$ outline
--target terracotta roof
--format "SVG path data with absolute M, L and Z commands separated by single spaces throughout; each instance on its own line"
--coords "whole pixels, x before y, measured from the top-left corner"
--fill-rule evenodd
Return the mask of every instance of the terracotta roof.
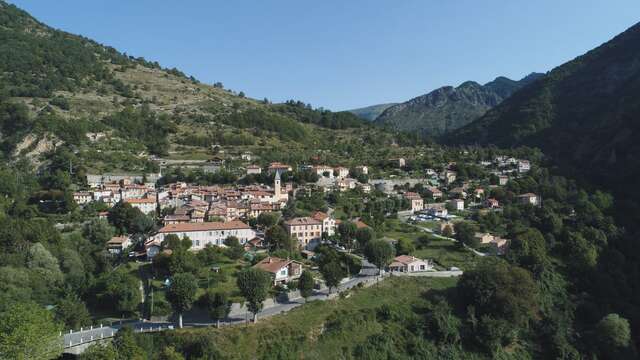
M 291 263 L 295 261 L 291 260 L 287 260 L 275 257 L 267 257 L 255 265 L 253 267 L 258 268 L 267 272 L 274 273 L 274 274 L 284 267 L 289 265 Z
M 316 211 L 310 216 L 314 219 L 320 221 L 322 221 L 329 217 L 329 215 L 325 213 L 320 211 Z
M 537 197 L 537 195 L 533 193 L 524 193 L 526 194 L 522 194 L 517 197 Z
M 145 198 L 129 198 L 131 199 L 126 199 L 125 202 L 133 204 L 154 203 L 157 201 L 155 199 Z
M 416 261 L 422 261 L 422 259 L 417 258 L 413 256 L 407 255 L 402 255 L 395 258 L 394 257 L 394 262 L 400 263 L 405 265 Z
M 299 218 L 294 218 L 283 222 L 287 225 L 294 225 L 292 226 L 301 225 L 321 225 L 321 222 L 313 218 L 309 217 L 297 217 Z
M 211 222 L 193 223 L 171 224 L 165 226 L 159 230 L 159 233 L 186 232 L 200 231 L 219 230 L 246 229 L 250 229 L 250 226 L 240 221 L 236 221 L 224 222 Z
M 109 245 L 121 245 L 130 239 L 126 236 L 116 236 L 118 237 L 113 237 L 106 243 Z
M 355 224 L 358 229 L 363 228 L 369 228 L 370 226 L 360 220 L 358 220 L 354 221 Z

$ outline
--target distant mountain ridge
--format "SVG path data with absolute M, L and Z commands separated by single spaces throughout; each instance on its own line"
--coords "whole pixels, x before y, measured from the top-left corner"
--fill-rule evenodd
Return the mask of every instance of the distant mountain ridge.
M 478 120 L 448 135 L 447 139 L 450 144 L 467 144 L 494 145 L 502 147 L 529 146 L 538 147 L 565 172 L 604 186 L 616 192 L 620 201 L 629 203 L 627 214 L 635 214 L 640 210 L 640 195 L 635 191 L 627 191 L 636 185 L 640 170 L 640 70 L 640 22 L 606 43 L 554 69 L 538 81 L 515 94 Z
M 383 104 L 380 104 L 368 106 L 366 107 L 349 110 L 348 111 L 361 118 L 369 121 L 373 121 L 383 112 L 388 108 L 392 106 L 397 105 L 397 103 L 387 103 Z
M 412 99 L 406 102 L 389 107 L 376 118 L 374 122 L 379 125 L 403 131 L 418 131 L 431 136 L 439 136 L 468 124 L 483 115 L 490 109 L 496 106 L 516 91 L 539 78 L 543 74 L 533 73 L 518 81 L 512 80 L 505 77 L 499 77 L 492 81 L 483 85 L 473 81 L 467 81 L 457 87 L 445 86 L 437 89 L 429 93 Z

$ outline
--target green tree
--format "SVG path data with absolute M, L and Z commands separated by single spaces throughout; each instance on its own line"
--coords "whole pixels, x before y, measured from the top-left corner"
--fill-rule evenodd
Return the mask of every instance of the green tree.
M 306 300 L 313 294 L 313 290 L 315 283 L 315 281 L 311 272 L 305 269 L 302 273 L 300 278 L 298 282 L 298 290 L 300 291 L 300 295 Z
M 397 242 L 395 246 L 396 254 L 399 255 L 406 255 L 410 254 L 415 250 L 415 246 L 412 240 L 405 238 L 400 238 Z
M 104 274 L 99 280 L 95 291 L 97 298 L 97 304 L 123 313 L 132 313 L 136 311 L 141 301 L 141 297 L 138 279 L 123 269 Z
M 5 359 L 28 360 L 48 360 L 60 356 L 62 352 L 62 344 L 59 337 L 59 333 L 62 329 L 59 325 L 54 322 L 51 313 L 35 303 L 26 302 L 24 303 L 16 303 L 0 314 L 0 358 Z
M 93 244 L 100 247 L 104 247 L 108 241 L 112 238 L 115 232 L 114 229 L 106 220 L 94 218 L 87 223 L 83 227 L 83 236 Z
M 277 213 L 271 212 L 264 212 L 260 214 L 259 214 L 257 218 L 257 224 L 263 228 L 266 229 L 271 227 L 277 224 L 278 220 L 279 217 Z
M 367 260 L 373 264 L 378 268 L 380 274 L 385 267 L 390 264 L 393 259 L 395 255 L 395 250 L 390 244 L 383 240 L 375 240 L 368 243 L 364 250 L 364 254 Z
M 142 360 L 145 358 L 143 349 L 138 345 L 136 341 L 134 332 L 132 328 L 128 326 L 123 326 L 125 327 L 120 328 L 114 337 L 113 341 L 113 345 L 116 350 L 117 356 L 117 360 Z
M 173 309 L 178 315 L 179 323 L 178 321 L 179 328 L 183 328 L 182 319 L 182 313 L 190 309 L 194 302 L 197 290 L 197 284 L 196 279 L 193 274 L 187 273 L 180 273 L 175 275 L 171 279 L 171 283 L 167 292 L 166 297 Z
M 437 339 L 441 342 L 449 344 L 452 343 L 458 343 L 460 340 L 460 329 L 462 325 L 460 319 L 455 316 L 450 305 L 444 299 L 439 299 L 434 305 L 431 311 L 427 316 L 427 321 L 428 331 Z
M 158 358 L 158 360 L 182 360 L 186 359 L 181 355 L 183 354 L 178 353 L 175 348 L 171 346 L 168 346 L 163 349 Z
M 208 312 L 211 319 L 216 321 L 216 325 L 219 329 L 220 325 L 220 321 L 227 318 L 230 312 L 231 308 L 231 302 L 228 297 L 227 293 L 216 291 L 209 289 L 205 294 L 205 303 L 207 307 Z
M 352 246 L 353 240 L 357 232 L 357 228 L 356 224 L 350 221 L 346 221 L 339 224 L 338 228 L 338 232 L 340 236 L 341 244 L 349 250 Z
M 364 248 L 368 242 L 374 239 L 375 235 L 372 229 L 368 227 L 364 227 L 356 230 L 355 235 L 355 237 L 357 241 L 361 248 Z
M 286 232 L 280 225 L 275 225 L 269 228 L 268 228 L 265 234 L 265 239 L 269 246 L 272 251 L 279 250 L 285 250 L 289 252 L 293 251 L 294 247 L 294 241 Z
M 224 240 L 224 244 L 228 247 L 225 252 L 229 258 L 236 260 L 241 258 L 245 253 L 244 248 L 240 243 L 237 237 L 233 236 L 229 236 Z
M 259 312 L 263 306 L 263 302 L 266 300 L 271 283 L 272 280 L 271 275 L 257 268 L 250 268 L 237 273 L 237 285 L 240 291 L 247 302 L 247 307 L 254 316 L 254 322 L 257 322 Z
M 332 289 L 332 288 L 336 288 L 339 284 L 341 280 L 347 276 L 347 273 L 340 262 L 336 259 L 332 259 L 321 263 L 319 268 L 322 275 L 324 279 L 330 294 Z
M 82 326 L 91 325 L 91 318 L 88 310 L 84 302 L 75 295 L 68 295 L 57 302 L 54 312 L 56 320 L 66 326 L 66 328 L 73 329 L 77 329 Z
M 103 344 L 97 343 L 90 346 L 81 354 L 78 357 L 79 360 L 118 360 L 118 356 L 117 352 L 112 343 Z
M 615 358 L 614 354 L 617 354 L 629 346 L 631 342 L 631 333 L 629 321 L 615 313 L 607 315 L 600 320 L 596 326 L 595 331 L 597 335 L 596 337 L 600 353 L 604 355 L 603 358 Z
M 461 221 L 454 225 L 455 231 L 455 237 L 458 241 L 460 245 L 465 245 L 474 248 L 479 245 L 479 241 L 475 237 L 476 228 L 473 225 L 465 221 Z

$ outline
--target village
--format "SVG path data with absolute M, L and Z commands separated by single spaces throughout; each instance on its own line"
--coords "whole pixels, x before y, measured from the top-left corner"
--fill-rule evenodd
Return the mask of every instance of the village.
M 504 156 L 471 164 L 445 163 L 438 168 L 423 169 L 421 178 L 400 178 L 396 175 L 371 179 L 373 166 L 364 164 L 350 167 L 300 164 L 296 166 L 277 162 L 260 165 L 248 154 L 243 154 L 245 165 L 235 171 L 243 171 L 245 180 L 225 185 L 200 185 L 183 182 L 160 183 L 161 174 L 153 175 L 87 175 L 87 188 L 72 194 L 79 206 L 99 208 L 97 216 L 114 224 L 118 213 L 141 216 L 153 224 L 144 231 L 132 233 L 123 230 L 106 243 L 107 249 L 116 263 L 138 264 L 145 293 L 153 304 L 145 315 L 150 319 L 166 319 L 170 312 L 165 295 L 179 253 L 186 247 L 188 256 L 198 255 L 200 268 L 190 269 L 199 279 L 200 294 L 211 289 L 228 292 L 230 299 L 241 302 L 242 297 L 235 283 L 235 277 L 240 270 L 253 266 L 271 275 L 274 297 L 295 290 L 304 269 L 313 274 L 314 289 L 330 289 L 356 276 L 365 265 L 373 266 L 366 253 L 367 244 L 379 239 L 393 249 L 393 257 L 376 266 L 379 274 L 400 275 L 463 271 L 472 268 L 480 256 L 503 256 L 508 253 L 510 240 L 505 238 L 505 229 L 487 227 L 478 217 L 502 211 L 501 195 L 510 180 L 525 176 L 532 168 L 531 161 Z M 322 267 L 323 259 L 340 255 L 343 268 L 338 280 L 327 279 Z M 541 205 L 541 198 L 536 194 L 524 193 L 509 201 L 535 207 Z M 401 171 L 407 165 L 404 158 L 389 159 L 391 167 Z M 220 171 L 226 165 L 218 160 L 215 171 Z M 180 272 L 190 268 L 188 264 L 180 266 Z M 469 165 L 476 170 L 469 174 Z

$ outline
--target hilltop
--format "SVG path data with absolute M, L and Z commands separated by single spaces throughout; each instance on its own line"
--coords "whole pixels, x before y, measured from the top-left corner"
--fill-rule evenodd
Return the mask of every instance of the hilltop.
M 386 103 L 384 104 L 380 104 L 368 106 L 366 107 L 349 110 L 352 113 L 361 118 L 369 121 L 373 121 L 383 112 L 388 108 L 392 106 L 397 105 L 397 103 Z
M 365 146 L 376 139 L 379 146 L 395 143 L 393 136 L 371 126 L 367 122 L 348 112 L 333 112 L 313 109 L 310 105 L 295 101 L 273 105 L 268 99 L 258 100 L 246 98 L 244 93 L 225 89 L 222 83 L 204 84 L 176 69 L 167 69 L 143 58 L 130 56 L 86 38 L 51 28 L 14 6 L 0 1 L 0 142 L 5 159 L 10 160 L 25 156 L 40 166 L 53 149 L 68 148 L 74 153 L 73 162 L 95 171 L 125 170 L 130 171 L 149 171 L 156 168 L 151 156 L 175 158 L 208 159 L 217 155 L 211 150 L 216 145 L 224 147 L 227 153 L 253 152 L 277 161 L 307 158 L 323 150 L 333 151 L 335 156 L 344 156 L 343 148 L 360 144 L 361 155 L 374 148 Z
M 540 74 L 533 73 L 517 82 L 505 77 L 499 77 L 489 83 L 482 85 L 472 81 L 465 82 L 457 87 L 447 86 L 439 88 L 427 94 L 419 96 L 403 103 L 392 106 L 383 111 L 375 120 L 376 124 L 404 131 L 418 131 L 430 136 L 438 136 L 461 127 L 480 117 L 488 110 L 497 105 L 516 91 L 539 78 Z

